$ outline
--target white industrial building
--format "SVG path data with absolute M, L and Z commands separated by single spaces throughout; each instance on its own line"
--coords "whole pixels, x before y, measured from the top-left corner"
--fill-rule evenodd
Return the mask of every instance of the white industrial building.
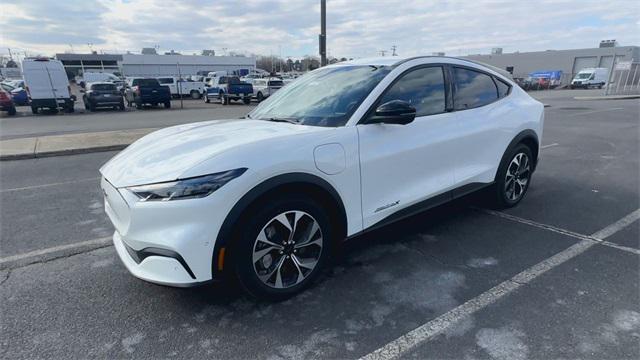
M 120 66 L 123 76 L 184 76 L 195 75 L 199 72 L 220 71 L 242 71 L 250 72 L 256 68 L 256 59 L 252 57 L 216 56 L 184 55 L 149 55 L 123 54 Z
M 530 73 L 538 71 L 563 71 L 562 84 L 568 84 L 577 72 L 585 68 L 604 67 L 611 69 L 615 58 L 616 63 L 621 62 L 631 62 L 636 63 L 640 62 L 640 46 L 601 46 L 603 47 L 582 49 L 560 50 L 553 50 L 530 52 L 500 53 L 500 50 L 495 53 L 464 56 L 464 58 L 489 64 L 511 72 L 515 78 L 525 78 Z
M 119 73 L 125 76 L 184 76 L 195 75 L 199 72 L 222 71 L 235 71 L 250 72 L 256 68 L 256 57 L 222 56 L 176 55 L 160 55 L 152 54 L 148 55 L 128 54 L 82 54 L 62 53 L 56 55 L 57 60 L 61 60 L 70 78 L 88 71 Z

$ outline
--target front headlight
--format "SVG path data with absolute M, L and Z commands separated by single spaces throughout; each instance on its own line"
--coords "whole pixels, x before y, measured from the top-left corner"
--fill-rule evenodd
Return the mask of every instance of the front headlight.
M 142 201 L 166 201 L 184 199 L 189 199 L 206 197 L 233 179 L 243 174 L 248 169 L 244 168 L 241 168 L 213 174 L 167 182 L 145 185 L 129 187 L 127 189 L 138 197 Z

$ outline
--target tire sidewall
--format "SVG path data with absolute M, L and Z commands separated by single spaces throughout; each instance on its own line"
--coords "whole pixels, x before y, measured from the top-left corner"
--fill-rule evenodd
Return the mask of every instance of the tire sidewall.
M 232 253 L 233 263 L 235 274 L 243 288 L 250 294 L 256 298 L 277 301 L 286 299 L 298 293 L 313 283 L 325 267 L 332 252 L 333 238 L 333 233 L 326 211 L 307 196 L 288 196 L 272 201 L 266 202 L 261 206 L 255 208 L 244 221 L 241 221 Z M 286 289 L 276 289 L 262 283 L 255 272 L 252 261 L 253 247 L 258 234 L 267 223 L 276 216 L 284 212 L 295 210 L 304 211 L 313 217 L 319 225 L 323 235 L 323 245 L 321 255 L 318 263 L 311 273 L 301 283 Z
M 497 205 L 500 207 L 512 207 L 516 205 L 525 197 L 531 183 L 532 179 L 533 166 L 534 160 L 530 148 L 521 143 L 515 146 L 507 152 L 500 165 L 497 174 L 495 190 L 496 194 Z M 507 168 L 515 156 L 520 153 L 525 153 L 529 160 L 529 166 L 530 168 L 528 181 L 522 194 L 517 200 L 511 200 L 506 197 L 505 184 Z

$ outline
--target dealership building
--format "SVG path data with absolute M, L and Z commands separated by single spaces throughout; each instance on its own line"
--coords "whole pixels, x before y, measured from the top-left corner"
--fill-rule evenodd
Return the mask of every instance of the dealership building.
M 70 78 L 88 71 L 117 73 L 127 76 L 184 76 L 195 75 L 199 72 L 222 71 L 238 71 L 249 72 L 256 68 L 256 57 L 222 56 L 182 55 L 176 54 L 168 55 L 148 54 L 144 55 L 132 54 L 79 54 L 63 53 L 56 54 L 56 58 L 62 62 Z
M 585 68 L 604 67 L 611 69 L 615 58 L 616 63 L 625 62 L 640 63 L 640 46 L 616 46 L 615 41 L 605 41 L 597 48 L 562 50 L 552 50 L 533 52 L 502 53 L 501 49 L 494 49 L 491 54 L 481 55 L 471 55 L 463 57 L 471 60 L 486 63 L 511 72 L 515 78 L 526 78 L 529 73 L 543 71 L 563 71 L 562 84 L 568 84 L 577 72 Z

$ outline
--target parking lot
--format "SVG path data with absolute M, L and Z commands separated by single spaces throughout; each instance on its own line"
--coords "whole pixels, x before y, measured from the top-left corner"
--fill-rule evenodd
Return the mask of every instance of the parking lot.
M 640 358 L 640 174 L 640 113 L 638 100 L 578 101 L 573 91 L 552 91 L 536 95 L 547 105 L 540 163 L 526 198 L 518 207 L 502 212 L 485 209 L 481 196 L 470 196 L 350 240 L 345 247 L 344 254 L 313 288 L 281 304 L 259 302 L 244 296 L 233 284 L 219 283 L 188 289 L 168 288 L 137 280 L 123 267 L 108 239 L 114 230 L 104 213 L 97 169 L 116 152 L 106 152 L 48 158 L 0 162 L 1 239 L 0 292 L 2 311 L 0 350 L 1 358 L 223 358 L 228 359 L 373 358 L 459 359 Z M 184 110 L 156 110 L 124 112 L 1 118 L 2 139 L 53 134 L 163 126 L 215 118 L 239 118 L 252 108 L 242 105 L 224 106 L 184 100 L 194 107 Z

